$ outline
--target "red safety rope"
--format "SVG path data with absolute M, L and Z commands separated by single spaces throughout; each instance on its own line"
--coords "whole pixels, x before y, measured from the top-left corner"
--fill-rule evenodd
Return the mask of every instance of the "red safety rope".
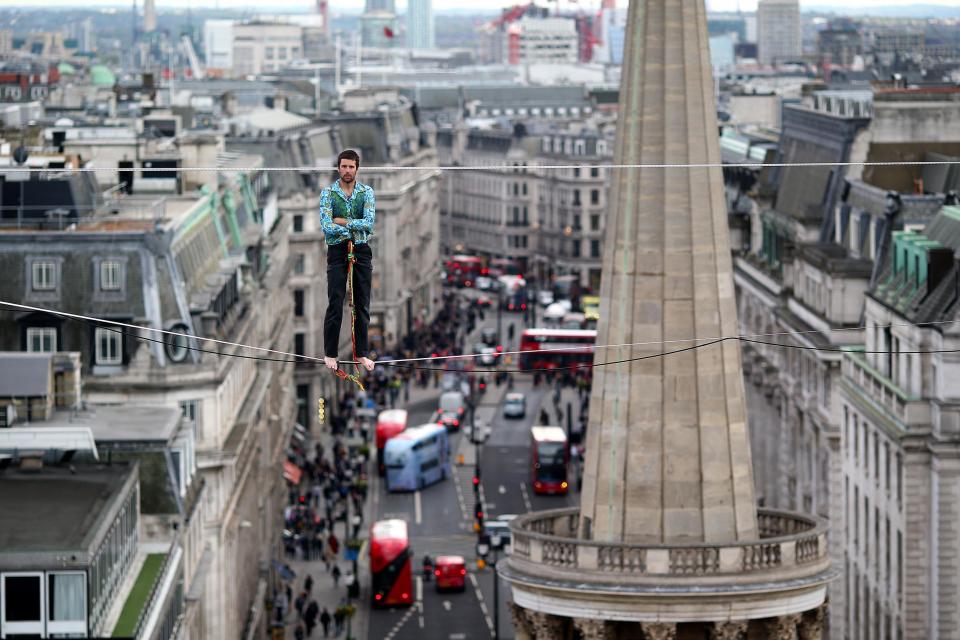
M 351 375 L 339 368 L 335 370 L 335 374 L 343 380 L 355 382 L 361 391 L 364 391 L 364 387 L 360 379 L 361 369 L 356 349 L 356 335 L 355 331 L 356 313 L 354 298 L 353 276 L 354 266 L 356 259 L 354 253 L 354 247 L 352 239 L 348 241 L 347 267 L 348 271 L 347 283 L 349 296 L 349 305 L 351 313 L 351 338 L 353 359 L 357 372 Z

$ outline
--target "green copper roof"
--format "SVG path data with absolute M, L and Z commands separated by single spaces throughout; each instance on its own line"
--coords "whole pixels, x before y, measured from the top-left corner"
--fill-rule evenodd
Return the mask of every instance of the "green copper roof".
M 110 69 L 103 65 L 94 65 L 90 71 L 91 79 L 93 84 L 96 85 L 113 86 L 116 82 L 116 76 Z

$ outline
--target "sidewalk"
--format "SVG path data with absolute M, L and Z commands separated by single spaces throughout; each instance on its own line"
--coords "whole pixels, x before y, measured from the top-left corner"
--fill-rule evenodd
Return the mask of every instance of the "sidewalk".
M 321 612 L 325 606 L 332 618 L 337 607 L 347 603 L 347 579 L 352 571 L 352 562 L 345 558 L 345 543 L 349 536 L 344 522 L 338 520 L 334 525 L 334 531 L 340 542 L 340 549 L 329 573 L 322 559 L 310 560 L 289 557 L 284 561 L 297 575 L 291 583 L 293 590 L 288 613 L 285 619 L 285 638 L 293 640 L 299 620 L 293 602 L 304 589 L 304 583 L 308 575 L 313 577 L 313 585 L 307 601 L 316 600 Z M 378 478 L 376 473 L 370 473 L 373 467 L 369 466 L 367 471 L 368 487 L 368 498 L 364 501 L 358 537 L 365 543 L 360 550 L 357 565 L 357 577 L 360 583 L 360 596 L 349 601 L 357 608 L 349 623 L 350 637 L 359 640 L 367 639 L 369 587 L 364 577 L 369 573 L 366 541 L 371 521 L 370 506 L 372 502 L 370 498 L 378 489 Z M 328 425 L 320 434 L 310 433 L 304 449 L 312 452 L 316 442 L 322 443 L 329 455 L 335 440 Z M 334 635 L 335 625 L 331 621 L 329 636 L 324 636 L 322 627 L 318 622 L 311 635 L 304 637 L 317 638 L 347 638 L 347 622 L 339 636 Z M 341 572 L 338 583 L 333 582 L 332 567 L 337 565 Z M 353 438 L 343 437 L 344 443 L 353 444 Z

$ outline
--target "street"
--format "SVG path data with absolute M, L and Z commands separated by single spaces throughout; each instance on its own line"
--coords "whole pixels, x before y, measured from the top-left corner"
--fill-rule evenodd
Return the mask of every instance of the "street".
M 474 494 L 472 483 L 476 446 L 470 442 L 469 433 L 451 433 L 452 476 L 417 493 L 388 494 L 382 482 L 377 483 L 372 505 L 373 519 L 400 518 L 408 522 L 413 555 L 416 603 L 413 607 L 369 611 L 368 640 L 454 640 L 487 639 L 493 637 L 494 613 L 493 569 L 489 567 L 479 571 L 476 561 L 476 535 L 473 530 Z M 488 521 L 502 514 L 521 514 L 531 510 L 556 508 L 576 504 L 576 493 L 565 496 L 535 496 L 530 488 L 530 430 L 544 400 L 553 416 L 553 404 L 545 385 L 534 391 L 529 375 L 514 376 L 513 390 L 523 392 L 527 397 L 526 416 L 519 419 L 503 418 L 501 406 L 507 387 L 492 385 L 492 376 L 487 375 L 491 383 L 476 410 L 477 423 L 489 427 L 489 435 L 480 449 L 481 482 Z M 461 593 L 437 593 L 432 581 L 423 582 L 421 566 L 424 553 L 434 558 L 440 555 L 461 555 L 466 559 L 468 571 L 466 589 Z M 437 405 L 440 390 L 435 388 L 433 397 L 418 400 L 407 407 L 409 426 L 427 423 Z M 499 638 L 514 638 L 506 603 L 510 600 L 509 588 L 501 582 L 499 597 Z M 482 329 L 496 326 L 496 312 L 488 312 L 465 343 L 465 349 L 470 352 Z M 524 318 L 521 314 L 503 313 L 504 332 L 511 321 L 517 327 L 513 344 L 504 347 L 516 347 Z M 563 402 L 575 397 L 576 391 L 565 389 Z M 457 464 L 459 454 L 464 454 L 464 465 Z

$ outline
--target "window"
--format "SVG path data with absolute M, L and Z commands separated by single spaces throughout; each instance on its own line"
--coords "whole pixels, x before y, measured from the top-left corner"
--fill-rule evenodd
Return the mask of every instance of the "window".
M 296 275 L 303 275 L 305 272 L 305 255 L 301 253 L 295 254 L 294 261 L 293 270 Z
M 575 178 L 579 178 L 580 176 L 580 168 L 574 168 L 573 173 L 573 177 Z
M 195 432 L 198 438 L 202 438 L 201 424 L 202 412 L 201 414 L 202 400 L 198 399 L 193 400 L 184 400 L 179 402 L 183 418 L 193 422 L 195 428 Z
M 165 351 L 167 355 L 173 363 L 182 363 L 186 361 L 189 351 L 189 339 L 190 329 L 185 323 L 176 323 L 168 329 L 173 333 L 165 335 Z
M 286 47 L 279 47 L 278 50 L 278 56 L 280 60 L 286 60 L 287 58 L 287 51 L 288 51 Z
M 86 611 L 85 574 L 80 572 L 50 573 L 47 576 L 48 583 L 47 600 L 48 622 L 48 634 L 51 638 L 61 634 L 86 634 Z
M 580 258 L 581 254 L 581 249 L 579 240 L 575 240 L 572 244 L 572 257 Z
M 121 289 L 122 277 L 122 266 L 120 262 L 113 260 L 106 260 L 100 263 L 100 289 L 104 291 L 116 291 Z
M 22 634 L 35 637 L 42 637 L 44 622 L 44 591 L 42 587 L 42 573 L 8 573 L 1 576 L 2 582 L 0 592 L 4 593 L 1 611 L 5 634 Z
M 595 204 L 593 205 L 599 204 L 600 200 L 600 194 L 599 190 L 595 189 L 591 190 L 591 204 Z
M 266 47 L 265 50 L 265 58 L 268 60 L 273 60 L 274 58 L 275 51 L 274 47 Z
M 594 214 L 590 216 L 590 223 L 591 231 L 599 231 L 600 216 L 598 215 Z
M 301 289 L 294 289 L 294 313 L 296 317 L 303 317 L 305 309 L 305 292 Z
M 297 332 L 294 336 L 294 352 L 298 355 L 305 355 L 305 346 L 306 334 L 302 332 Z
M 27 351 L 41 353 L 53 353 L 57 351 L 57 333 L 56 328 L 48 327 L 35 328 L 34 326 L 27 329 Z
M 591 169 L 591 177 L 595 178 L 599 177 L 599 168 L 595 167 L 594 167 L 592 168 Z
M 115 330 L 104 328 L 97 328 L 95 334 L 95 350 L 96 364 L 105 365 L 117 365 L 122 363 L 122 334 Z
M 591 241 L 591 257 L 596 258 L 600 256 L 600 241 L 595 239 Z
M 522 195 L 527 195 L 528 193 L 528 187 L 526 183 L 523 183 L 522 186 Z
M 32 264 L 32 288 L 37 291 L 48 291 L 55 290 L 56 286 L 56 275 L 55 270 L 56 266 L 54 262 L 46 261 L 37 261 Z
M 298 233 L 302 233 L 304 229 L 303 228 L 303 215 L 299 214 L 293 215 L 293 232 Z
M 578 190 L 574 190 L 573 193 L 573 205 L 576 206 L 580 206 L 581 204 L 580 191 Z

